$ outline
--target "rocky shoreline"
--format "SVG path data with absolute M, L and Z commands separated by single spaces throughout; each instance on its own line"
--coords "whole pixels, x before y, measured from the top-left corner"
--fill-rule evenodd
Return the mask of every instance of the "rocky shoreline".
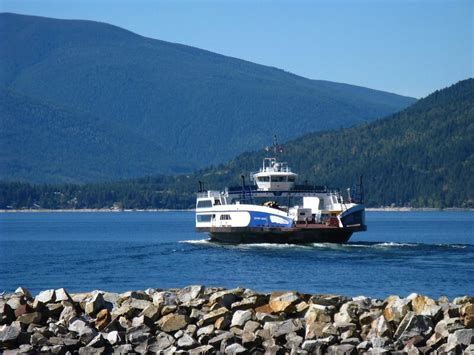
M 231 289 L 197 286 L 189 286 L 182 289 L 132 291 L 121 294 L 99 291 L 71 295 L 64 289 L 42 291 L 34 298 L 25 288 L 18 288 L 14 293 L 0 295 L 0 353 L 104 354 L 109 353 L 212 354 L 216 353 L 239 354 L 413 354 L 444 353 L 451 354 L 474 353 L 474 297 L 466 296 L 449 300 L 444 297 L 434 300 L 415 293 L 403 299 L 395 295 L 382 300 L 360 296 L 353 298 L 335 295 L 316 295 L 287 292 L 260 293 L 241 288 Z

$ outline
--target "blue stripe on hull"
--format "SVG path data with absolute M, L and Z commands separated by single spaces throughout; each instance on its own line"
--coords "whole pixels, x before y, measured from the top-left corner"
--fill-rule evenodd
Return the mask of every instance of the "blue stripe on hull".
M 250 217 L 250 221 L 247 227 L 293 227 L 293 220 L 290 218 L 263 212 L 259 212 L 249 211 Z

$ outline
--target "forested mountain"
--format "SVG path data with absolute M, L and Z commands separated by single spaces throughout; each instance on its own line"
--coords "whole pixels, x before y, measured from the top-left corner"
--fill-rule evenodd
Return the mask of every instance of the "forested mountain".
M 406 107 L 416 101 L 407 97 L 350 85 L 308 79 L 274 68 L 256 64 L 191 47 L 143 37 L 114 26 L 88 21 L 54 19 L 3 13 L 0 17 L 0 83 L 1 117 L 0 146 L 2 153 L 0 164 L 0 179 L 36 182 L 89 182 L 120 179 L 150 174 L 183 172 L 225 161 L 244 151 L 259 149 L 275 133 L 284 141 L 309 132 L 344 127 L 382 117 Z
M 421 207 L 474 207 L 474 79 L 467 79 L 443 90 L 437 91 L 408 108 L 385 119 L 368 124 L 364 123 L 350 128 L 310 134 L 286 144 L 281 158 L 289 162 L 295 172 L 300 173 L 298 181 L 338 187 L 350 187 L 360 175 L 364 176 L 367 206 L 391 205 Z M 204 181 L 207 188 L 219 189 L 228 184 L 238 184 L 241 175 L 257 169 L 267 152 L 261 151 L 242 154 L 228 163 L 202 170 L 191 175 L 151 177 L 120 182 L 85 185 L 57 185 L 1 184 L 0 189 L 0 208 L 42 207 L 47 208 L 100 208 L 114 205 L 126 208 L 188 208 L 193 207 L 198 181 Z

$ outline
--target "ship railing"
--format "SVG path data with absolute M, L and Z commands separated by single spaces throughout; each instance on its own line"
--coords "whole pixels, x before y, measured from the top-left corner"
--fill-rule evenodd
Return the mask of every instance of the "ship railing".
M 220 195 L 221 195 L 219 191 L 205 191 L 203 192 L 198 192 L 197 195 L 198 198 L 207 198 L 220 197 Z

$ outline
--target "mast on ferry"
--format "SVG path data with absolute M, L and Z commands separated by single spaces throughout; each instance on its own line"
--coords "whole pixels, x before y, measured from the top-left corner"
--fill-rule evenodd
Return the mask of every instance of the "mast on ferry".
M 253 173 L 252 177 L 260 191 L 288 191 L 293 189 L 296 181 L 297 174 L 293 173 L 286 162 L 282 162 L 278 161 L 278 153 L 283 152 L 283 147 L 278 144 L 277 137 L 275 134 L 273 145 L 272 147 L 266 147 L 266 151 L 273 150 L 273 157 L 265 158 L 264 157 L 262 167 L 257 173 Z

